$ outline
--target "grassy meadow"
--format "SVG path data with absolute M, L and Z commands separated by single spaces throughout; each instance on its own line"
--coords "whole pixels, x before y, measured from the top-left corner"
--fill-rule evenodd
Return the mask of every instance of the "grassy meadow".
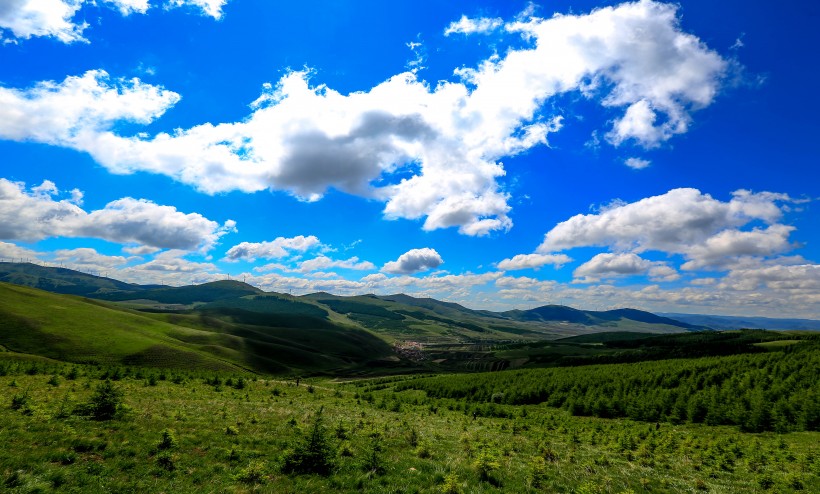
M 399 377 L 338 382 L 325 378 L 293 380 L 238 374 L 95 366 L 66 365 L 6 355 L 0 362 L 0 442 L 0 485 L 5 492 L 213 492 L 375 492 L 412 493 L 568 492 L 583 493 L 699 492 L 820 492 L 820 432 L 744 433 L 737 427 L 573 416 L 570 412 L 545 405 L 494 405 L 493 416 L 483 416 L 466 400 L 434 397 L 407 384 L 424 379 Z

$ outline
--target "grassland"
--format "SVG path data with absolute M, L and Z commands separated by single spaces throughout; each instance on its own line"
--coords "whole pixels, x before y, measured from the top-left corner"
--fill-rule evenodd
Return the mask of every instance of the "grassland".
M 52 365 L 0 359 L 0 387 L 4 397 L 0 412 L 0 485 L 7 492 L 296 492 L 460 492 L 467 493 L 522 492 L 631 493 L 646 492 L 817 492 L 820 487 L 820 434 L 815 432 L 747 434 L 732 427 L 640 422 L 576 416 L 544 405 L 526 406 L 498 405 L 495 417 L 476 416 L 466 401 L 432 397 L 419 390 L 396 390 L 403 378 L 338 382 L 328 380 L 294 381 L 208 373 Z M 91 399 L 104 377 L 114 377 L 124 405 L 114 420 L 95 420 L 72 412 Z M 295 451 L 302 451 L 318 434 L 329 470 L 323 474 L 293 470 Z M 25 404 L 13 408 L 23 395 Z
M 157 290 L 163 300 L 129 300 L 130 307 L 0 283 L 0 465 L 0 492 L 78 492 L 262 492 L 485 493 L 564 492 L 577 494 L 791 492 L 820 492 L 820 336 L 802 332 L 732 331 L 656 335 L 615 331 L 544 341 L 545 333 L 526 334 L 531 324 L 428 299 L 314 296 L 302 297 L 261 293 L 234 283 Z M 429 336 L 431 342 L 391 348 L 405 334 Z M 500 372 L 455 374 L 463 370 Z
M 51 293 L 0 282 L 0 344 L 14 352 L 38 355 L 68 362 L 192 369 L 233 370 L 247 369 L 267 373 L 298 374 L 321 372 L 334 373 L 366 372 L 369 362 L 391 355 L 390 346 L 379 338 L 361 329 L 337 325 L 325 319 L 297 314 L 282 315 L 258 313 L 236 308 L 210 309 L 195 313 L 154 313 L 140 312 L 88 299 Z

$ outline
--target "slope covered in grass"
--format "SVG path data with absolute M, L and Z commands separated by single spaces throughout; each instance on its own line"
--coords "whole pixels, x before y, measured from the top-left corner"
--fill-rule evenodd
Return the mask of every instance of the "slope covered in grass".
M 192 346 L 183 344 L 175 337 L 182 333 L 195 333 L 194 329 L 182 328 L 136 314 L 108 307 L 85 300 L 24 287 L 0 283 L 0 343 L 11 351 L 39 355 L 65 361 L 79 362 L 122 363 L 176 367 L 181 365 L 206 368 L 233 368 L 231 364 L 207 354 Z
M 156 288 L 156 286 L 131 284 L 109 278 L 97 276 L 65 268 L 49 267 L 28 263 L 0 262 L 0 281 L 44 290 L 57 293 L 87 296 L 102 296 L 107 293 L 124 292 L 137 292 L 147 289 Z
M 29 288 L 0 283 L 0 344 L 10 351 L 43 356 L 63 361 L 178 368 L 245 368 L 268 373 L 348 373 L 374 366 L 373 362 L 393 354 L 390 346 L 376 336 L 360 329 L 341 327 L 321 318 L 292 314 L 253 312 L 253 300 L 244 308 L 214 306 L 203 312 L 180 314 L 144 314 L 95 301 L 51 293 Z M 270 309 L 269 301 L 262 301 L 261 306 Z

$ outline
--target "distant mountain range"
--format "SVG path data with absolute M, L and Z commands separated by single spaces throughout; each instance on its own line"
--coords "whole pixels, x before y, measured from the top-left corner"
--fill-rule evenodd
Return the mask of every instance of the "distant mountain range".
M 542 339 L 598 331 L 632 331 L 658 333 L 701 330 L 700 326 L 634 309 L 622 309 L 606 311 L 587 311 L 562 306 L 550 305 L 527 310 L 499 312 L 469 309 L 458 304 L 400 294 L 386 295 L 338 296 L 322 292 L 297 297 L 271 292 L 265 292 L 245 283 L 227 280 L 199 285 L 178 287 L 136 285 L 62 268 L 48 267 L 27 263 L 0 263 L 0 281 L 33 287 L 52 292 L 82 296 L 126 304 L 130 307 L 150 311 L 194 310 L 203 312 L 226 311 L 294 317 L 304 315 L 364 328 L 392 339 L 415 339 L 439 343 L 475 340 Z
M 178 287 L 131 284 L 66 269 L 23 263 L 0 263 L 0 351 L 74 362 L 210 369 L 243 368 L 265 373 L 359 375 L 449 370 L 456 371 L 495 370 L 531 365 L 570 364 L 584 358 L 617 359 L 621 349 L 599 346 L 612 337 L 620 341 L 662 334 L 689 333 L 713 327 L 714 320 L 674 318 L 633 309 L 587 311 L 556 305 L 501 312 L 469 309 L 458 304 L 403 294 L 340 296 L 322 292 L 299 296 L 264 291 L 243 282 L 228 280 Z M 744 319 L 751 326 L 761 326 L 756 319 Z M 588 341 L 569 338 L 581 335 L 594 338 Z M 811 321 L 801 321 L 806 329 L 813 329 Z M 780 323 L 769 327 L 792 329 Z
M 706 315 L 700 314 L 669 313 L 662 313 L 661 315 L 691 324 L 705 327 L 716 330 L 749 329 L 792 330 L 801 330 L 820 331 L 820 321 L 808 319 L 775 318 L 761 317 L 737 316 Z
M 502 312 L 469 309 L 458 304 L 427 298 L 418 298 L 403 294 L 383 296 L 369 295 L 345 297 L 321 292 L 294 298 L 322 306 L 356 321 L 355 325 L 387 327 L 390 321 L 405 321 L 418 315 L 422 321 L 449 325 L 468 333 L 478 333 L 486 339 L 519 336 L 544 337 L 544 330 L 551 334 L 569 336 L 581 332 L 622 330 L 652 332 L 696 331 L 705 329 L 722 330 L 752 328 L 787 330 L 820 330 L 820 321 L 815 320 L 674 313 L 654 313 L 633 309 L 620 309 L 605 311 L 591 311 L 556 305 L 548 305 L 527 310 L 514 310 Z M 118 302 L 151 301 L 159 305 L 200 306 L 222 300 L 267 294 L 261 290 L 245 283 L 229 281 L 182 287 L 131 284 L 109 278 L 96 276 L 65 268 L 41 266 L 36 264 L 0 262 L 0 281 L 36 288 L 56 293 L 76 295 Z M 290 297 L 283 294 L 269 293 L 274 297 Z M 153 309 L 170 309 L 156 305 Z M 466 333 L 468 338 L 477 336 Z

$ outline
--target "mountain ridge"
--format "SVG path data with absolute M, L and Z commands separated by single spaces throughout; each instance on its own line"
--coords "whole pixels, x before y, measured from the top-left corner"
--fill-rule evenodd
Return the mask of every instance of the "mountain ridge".
M 530 309 L 499 312 L 470 309 L 459 304 L 426 297 L 415 297 L 408 294 L 340 296 L 322 291 L 292 298 L 306 300 L 325 305 L 335 305 L 338 310 L 330 310 L 342 315 L 358 317 L 360 325 L 365 315 L 402 321 L 412 318 L 457 326 L 469 331 L 480 333 L 488 329 L 475 321 L 491 320 L 501 328 L 503 323 L 543 324 L 570 323 L 590 327 L 597 326 L 608 328 L 623 321 L 691 330 L 704 329 L 698 326 L 636 309 L 617 309 L 613 311 L 589 311 L 556 305 L 546 305 Z M 291 297 L 277 292 L 267 292 L 238 280 L 220 280 L 197 285 L 175 287 L 159 285 L 138 285 L 80 272 L 66 268 L 41 266 L 29 263 L 5 263 L 0 263 L 0 280 L 57 293 L 83 296 L 115 302 L 145 300 L 174 305 L 212 304 L 218 301 L 260 295 Z M 405 306 L 397 310 L 400 316 L 386 315 L 393 303 Z M 526 333 L 532 327 L 507 328 Z M 362 305 L 373 304 L 372 308 L 364 309 Z

